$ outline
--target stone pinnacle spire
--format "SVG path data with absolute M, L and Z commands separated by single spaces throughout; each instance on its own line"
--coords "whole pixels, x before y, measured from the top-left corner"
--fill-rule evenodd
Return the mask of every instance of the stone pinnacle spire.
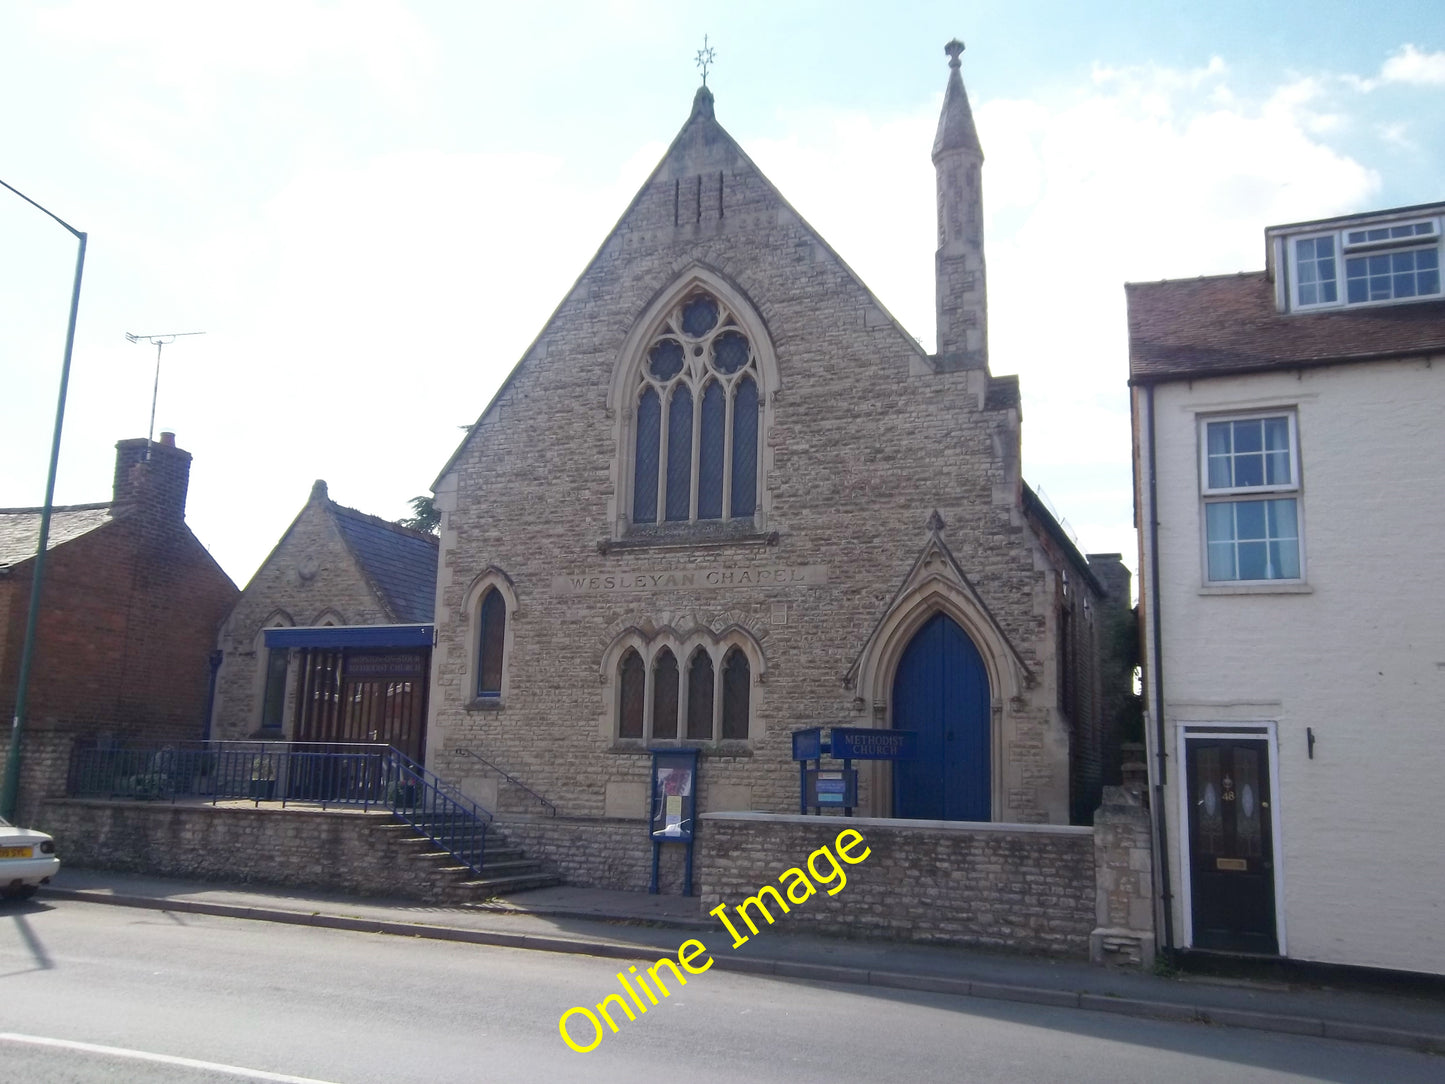
M 944 47 L 949 59 L 950 74 L 932 153 L 935 162 L 942 153 L 951 150 L 965 150 L 982 157 L 981 147 L 960 72 L 961 65 L 960 56 L 965 47 L 959 39 L 953 39 Z
M 937 177 L 938 247 L 936 256 L 937 362 L 942 370 L 987 369 L 986 300 L 982 227 L 981 169 L 984 158 L 960 73 L 963 43 L 956 39 L 944 46 L 951 67 L 932 155 Z

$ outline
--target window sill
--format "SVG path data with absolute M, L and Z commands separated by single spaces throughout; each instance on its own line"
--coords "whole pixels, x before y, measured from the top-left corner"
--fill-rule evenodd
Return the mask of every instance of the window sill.
M 1203 585 L 1198 591 L 1201 596 L 1218 595 L 1313 594 L 1313 587 L 1307 583 L 1290 581 L 1274 583 L 1266 582 L 1232 583 Z
M 680 524 L 631 529 L 625 537 L 599 540 L 597 546 L 598 553 L 605 556 L 612 552 L 686 550 L 743 546 L 754 547 L 776 546 L 780 540 L 778 532 L 759 533 L 748 522 L 743 529 L 736 529 L 730 524 Z
M 484 698 L 475 698 L 464 705 L 464 710 L 470 712 L 481 711 L 485 712 L 492 711 L 500 711 L 505 707 L 501 697 L 486 697 Z
M 749 741 L 734 739 L 719 741 L 660 739 L 648 742 L 638 739 L 615 739 L 606 751 L 615 754 L 648 754 L 652 748 L 681 749 L 698 749 L 701 754 L 712 757 L 752 757 L 754 753 Z

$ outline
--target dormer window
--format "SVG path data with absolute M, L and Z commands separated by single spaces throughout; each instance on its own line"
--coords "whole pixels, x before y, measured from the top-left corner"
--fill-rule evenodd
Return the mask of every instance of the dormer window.
M 1426 219 L 1339 229 L 1324 233 L 1290 237 L 1288 244 L 1295 309 L 1308 309 L 1375 304 L 1441 297 L 1439 218 Z

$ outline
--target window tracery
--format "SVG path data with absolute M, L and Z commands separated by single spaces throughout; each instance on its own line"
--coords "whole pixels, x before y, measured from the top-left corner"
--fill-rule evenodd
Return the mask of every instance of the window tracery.
M 613 694 L 613 732 L 618 740 L 637 741 L 742 742 L 751 739 L 752 684 L 761 671 L 760 656 L 756 662 L 744 639 L 735 632 L 698 643 L 696 637 L 680 642 L 667 633 L 645 641 L 635 633 L 629 634 L 609 655 Z
M 735 315 L 712 294 L 698 288 L 672 308 L 647 346 L 633 394 L 635 416 L 631 523 L 638 525 L 751 519 L 757 511 L 759 444 L 759 369 L 756 349 Z

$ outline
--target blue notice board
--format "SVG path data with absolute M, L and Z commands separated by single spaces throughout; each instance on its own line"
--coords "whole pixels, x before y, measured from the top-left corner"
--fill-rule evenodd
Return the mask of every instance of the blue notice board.
M 813 727 L 792 732 L 792 757 L 795 761 L 816 760 L 822 756 L 822 727 Z
M 913 760 L 917 754 L 917 733 L 913 731 L 843 727 L 834 727 L 831 731 L 831 754 L 833 758 L 845 760 Z

